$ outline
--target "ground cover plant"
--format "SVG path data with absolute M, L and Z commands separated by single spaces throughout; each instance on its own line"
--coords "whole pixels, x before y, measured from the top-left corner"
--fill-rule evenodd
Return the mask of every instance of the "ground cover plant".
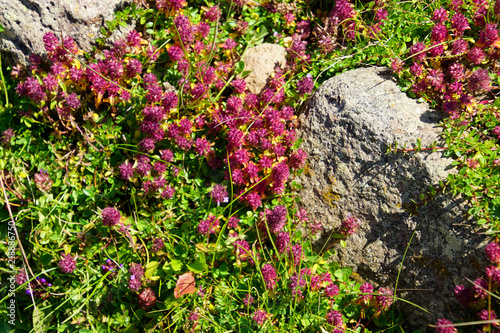
M 322 81 L 346 69 L 369 65 L 390 65 L 400 80 L 402 89 L 430 102 L 436 109 L 449 115 L 443 123 L 443 145 L 411 149 L 444 149 L 461 171 L 422 197 L 423 202 L 444 191 L 459 193 L 471 199 L 471 213 L 489 234 L 498 232 L 500 209 L 498 198 L 500 118 L 495 93 L 498 86 L 498 19 L 500 3 L 447 1 L 436 3 L 411 2 L 287 1 L 279 2 L 227 1 L 219 2 L 158 0 L 138 2 L 119 13 L 103 32 L 110 37 L 117 26 L 135 18 L 138 27 L 111 45 L 102 39 L 91 53 L 81 52 L 70 37 L 45 34 L 46 59 L 32 54 L 30 67 L 10 67 L 11 78 L 2 76 L 2 147 L 0 151 L 2 221 L 0 245 L 6 254 L 10 243 L 18 242 L 14 267 L 2 261 L 2 277 L 15 270 L 17 331 L 174 331 L 349 332 L 404 331 L 404 324 L 390 307 L 397 298 L 394 291 L 351 278 L 352 270 L 327 260 L 329 255 L 313 253 L 311 242 L 322 226 L 299 207 L 294 179 L 307 162 L 296 136 L 296 115 L 306 98 Z M 500 248 L 494 241 L 485 249 L 493 264 L 469 286 L 457 286 L 457 299 L 478 313 L 480 322 L 473 329 L 494 330 Z M 276 69 L 263 92 L 254 95 L 247 89 L 241 56 L 250 48 L 265 42 L 279 44 L 287 48 L 287 66 Z M 361 221 L 347 212 L 345 220 L 331 236 L 341 242 L 355 231 Z M 456 332 L 448 319 L 438 318 L 437 332 Z M 5 331 L 11 330 L 7 308 L 0 308 Z M 9 297 L 8 285 L 1 285 L 3 302 Z M 17 237 L 8 228 L 15 224 Z

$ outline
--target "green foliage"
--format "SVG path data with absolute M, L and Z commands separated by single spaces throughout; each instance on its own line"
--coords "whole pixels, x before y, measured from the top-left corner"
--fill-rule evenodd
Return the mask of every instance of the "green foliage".
M 16 331 L 103 332 L 208 331 L 315 332 L 339 329 L 350 332 L 403 331 L 401 320 L 387 311 L 396 298 L 388 288 L 374 289 L 351 271 L 328 259 L 333 250 L 314 253 L 312 243 L 322 224 L 308 218 L 295 194 L 298 184 L 286 180 L 302 172 L 305 156 L 295 132 L 297 111 L 316 86 L 337 73 L 364 65 L 390 65 L 400 74 L 400 85 L 407 91 L 417 80 L 404 65 L 411 44 L 428 39 L 436 4 L 417 1 L 384 3 L 303 1 L 266 2 L 236 1 L 179 3 L 158 1 L 147 6 L 131 4 L 102 28 L 102 35 L 93 51 L 85 54 L 69 41 L 48 35 L 45 41 L 49 63 L 9 69 L 16 81 L 2 75 L 0 173 L 2 182 L 0 239 L 11 240 L 8 223 L 15 224 L 18 234 L 14 268 L 2 265 L 2 273 L 16 274 Z M 447 151 L 460 171 L 440 187 L 468 196 L 474 204 L 470 211 L 489 232 L 498 231 L 499 205 L 498 140 L 492 135 L 499 123 L 497 105 L 475 106 L 443 124 Z M 276 69 L 264 91 L 254 96 L 240 79 L 249 74 L 240 58 L 249 48 L 267 42 L 287 47 L 287 68 Z M 357 229 L 358 220 L 350 216 L 330 237 L 345 247 L 345 238 Z M 136 31 L 109 47 L 107 41 L 119 27 L 136 21 Z M 438 106 L 443 96 L 426 92 L 422 96 Z M 427 58 L 425 71 L 446 62 Z M 1 320 L 9 321 L 7 308 L 0 308 Z M 8 288 L 2 286 L 2 302 L 9 298 Z M 0 243 L 0 251 L 9 252 L 8 241 Z M 417 141 L 417 150 L 441 148 L 423 147 Z M 464 11 L 476 10 L 476 6 L 466 5 Z M 431 189 L 432 197 L 443 189 Z

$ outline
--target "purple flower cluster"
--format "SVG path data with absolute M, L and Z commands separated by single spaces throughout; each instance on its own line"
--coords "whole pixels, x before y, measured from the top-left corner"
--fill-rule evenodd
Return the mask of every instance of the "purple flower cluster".
M 132 263 L 130 268 L 129 271 L 130 275 L 129 282 L 129 289 L 134 290 L 132 291 L 138 292 L 142 285 L 141 280 L 141 279 L 144 275 L 144 269 L 141 265 L 136 263 Z
M 276 247 L 279 253 L 281 254 L 285 252 L 289 251 L 290 247 L 290 234 L 287 232 L 279 232 L 281 233 L 277 234 L 275 244 L 276 242 Z
M 376 306 L 382 311 L 384 311 L 388 309 L 392 304 L 394 299 L 392 298 L 393 292 L 389 288 L 385 288 L 383 287 L 378 290 L 379 295 L 376 295 L 375 298 Z
M 101 212 L 101 216 L 103 224 L 103 225 L 112 227 L 113 226 L 119 223 L 121 216 L 120 212 L 116 209 L 113 207 L 105 207 Z
M 20 286 L 27 282 L 28 280 L 26 272 L 27 271 L 23 268 L 19 270 L 19 271 L 15 276 L 15 283 L 19 286 Z
M 276 282 L 277 276 L 275 268 L 270 264 L 264 264 L 261 270 L 267 288 L 270 289 L 274 289 L 276 286 Z
M 342 315 L 339 311 L 333 310 L 329 312 L 328 312 L 326 316 L 326 319 L 328 323 L 329 324 L 336 327 L 342 327 L 343 325 L 343 319 Z
M 297 82 L 297 90 L 299 95 L 302 96 L 311 93 L 314 87 L 314 83 L 312 79 L 312 75 L 311 74 L 307 74 L 306 76 Z
M 157 238 L 153 239 L 152 251 L 156 253 L 157 252 L 158 252 L 164 248 L 164 243 L 162 239 L 160 238 Z
M 241 260 L 244 261 L 248 261 L 252 264 L 254 264 L 254 260 L 252 258 L 252 251 L 250 247 L 250 245 L 246 240 L 242 239 L 237 239 L 234 243 L 235 248 L 237 257 Z
M 252 316 L 252 319 L 258 324 L 256 325 L 262 326 L 264 323 L 270 316 L 266 311 L 262 309 L 257 309 Z
M 327 285 L 324 291 L 325 294 L 328 298 L 333 299 L 338 295 L 340 291 L 339 287 L 335 284 L 333 283 L 331 283 Z
M 303 298 L 302 292 L 304 288 L 305 288 L 307 283 L 302 274 L 297 273 L 296 271 L 290 278 L 290 280 L 289 287 L 292 292 L 293 297 Z
M 441 318 L 440 320 L 439 318 L 436 324 L 436 333 L 456 333 L 458 332 L 456 328 L 454 327 L 452 322 L 444 318 Z
M 245 297 L 242 299 L 244 304 L 248 307 L 249 306 L 254 302 L 254 299 L 252 295 L 248 293 L 247 293 Z
M 500 264 L 500 246 L 499 244 L 495 242 L 491 242 L 485 247 L 485 251 L 488 259 L 493 263 Z
M 368 305 L 373 298 L 372 292 L 373 294 L 374 288 L 371 284 L 367 282 L 360 286 L 360 292 L 365 294 L 359 297 L 359 301 L 364 304 Z
M 279 205 L 270 210 L 266 208 L 265 215 L 265 221 L 269 229 L 272 233 L 277 234 L 282 231 L 287 221 L 287 211 L 284 205 Z M 266 226 L 263 226 L 264 231 Z
M 291 251 L 293 260 L 295 266 L 299 266 L 302 260 L 302 251 L 303 253 L 302 245 L 298 244 L 294 244 Z
M 359 227 L 359 221 L 356 217 L 349 215 L 348 216 L 344 221 L 343 220 L 340 229 L 340 233 L 346 236 L 354 235 Z
M 211 192 L 211 197 L 213 201 L 215 201 L 218 206 L 219 206 L 221 202 L 227 203 L 229 200 L 228 193 L 225 185 L 215 184 L 212 191 Z
M 10 127 L 2 132 L 2 135 L 0 140 L 0 144 L 3 146 L 9 145 L 11 141 L 14 136 L 14 132 Z
M 233 216 L 229 218 L 228 223 L 228 228 L 234 229 L 238 228 L 238 224 L 240 220 L 237 217 Z
M 63 273 L 68 274 L 72 273 L 76 268 L 76 258 L 71 256 L 70 254 L 63 254 L 61 259 L 58 264 L 58 265 L 60 269 Z
M 477 92 L 490 90 L 490 78 L 487 69 L 483 69 L 481 68 L 476 70 L 470 75 L 468 79 L 468 83 L 469 89 L 473 92 Z
M 208 218 L 205 220 L 201 220 L 199 223 L 197 228 L 199 233 L 207 236 L 210 234 L 215 234 L 220 222 L 219 219 L 214 216 L 210 214 Z

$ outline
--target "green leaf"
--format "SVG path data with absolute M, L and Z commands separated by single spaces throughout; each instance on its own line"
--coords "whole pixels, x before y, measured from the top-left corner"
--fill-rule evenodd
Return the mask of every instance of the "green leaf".
M 197 255 L 198 259 L 194 262 L 191 264 L 187 265 L 189 270 L 196 273 L 202 273 L 206 271 L 207 269 L 206 259 L 204 253 L 200 252 L 197 252 Z
M 45 266 L 49 265 L 49 264 L 53 258 L 52 257 L 50 254 L 46 253 L 44 254 L 40 257 L 40 262 Z
M 236 64 L 235 69 L 235 73 L 237 74 L 241 74 L 243 72 L 245 65 L 246 64 L 242 61 L 240 61 Z
M 145 274 L 146 277 L 151 279 L 156 271 L 158 266 L 158 262 L 156 261 L 152 261 L 148 263 L 146 267 Z
M 174 271 L 179 271 L 181 270 L 183 265 L 181 261 L 177 260 L 174 259 L 173 261 L 172 259 L 171 266 Z

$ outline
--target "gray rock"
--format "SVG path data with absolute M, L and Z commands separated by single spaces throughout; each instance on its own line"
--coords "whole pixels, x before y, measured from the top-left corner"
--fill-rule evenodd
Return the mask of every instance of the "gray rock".
M 271 75 L 277 66 L 279 66 L 284 69 L 286 62 L 286 49 L 280 45 L 265 43 L 251 48 L 246 51 L 241 60 L 245 63 L 244 71 L 252 71 L 244 79 L 250 92 L 258 95 L 263 90 Z
M 6 52 L 9 57 L 10 62 L 19 63 L 26 65 L 30 54 L 45 54 L 43 37 L 46 32 L 52 32 L 58 37 L 62 35 L 72 37 L 81 49 L 87 52 L 91 51 L 95 39 L 101 37 L 100 29 L 104 26 L 104 22 L 114 19 L 114 12 L 132 0 L 84 0 L 80 1 L 68 0 L 0 0 L 0 23 L 6 30 L 0 34 L 0 49 Z M 115 39 L 122 38 L 133 27 L 127 27 L 115 32 L 113 36 Z
M 427 324 L 434 324 L 437 318 L 445 317 L 452 320 L 464 310 L 455 299 L 453 293 L 455 285 L 465 283 L 463 277 L 475 278 L 482 273 L 476 264 L 485 262 L 484 249 L 486 237 L 475 234 L 474 222 L 466 217 L 464 203 L 448 195 L 440 194 L 412 216 L 404 208 L 412 205 L 412 201 L 420 202 L 419 195 L 427 190 L 429 185 L 437 186 L 452 170 L 448 167 L 451 161 L 438 152 L 398 154 L 386 154 L 386 148 L 397 140 L 400 144 L 408 143 L 408 149 L 420 137 L 423 147 L 437 140 L 440 130 L 436 126 L 439 119 L 437 112 L 409 98 L 399 90 L 393 77 L 382 68 L 363 68 L 341 74 L 325 82 L 312 97 L 300 118 L 300 137 L 304 140 L 301 147 L 309 154 L 308 163 L 300 180 L 303 187 L 299 195 L 303 205 L 315 219 L 322 222 L 325 232 L 316 244 L 319 250 L 328 240 L 329 236 L 350 213 L 361 220 L 359 232 L 347 239 L 347 246 L 333 245 L 337 252 L 333 258 L 345 266 L 352 267 L 365 280 L 380 286 L 389 286 L 394 288 L 403 256 L 414 231 L 415 235 L 408 250 L 399 279 L 397 296 L 426 308 L 430 315 L 405 302 L 397 302 L 403 316 L 413 328 L 426 330 Z

